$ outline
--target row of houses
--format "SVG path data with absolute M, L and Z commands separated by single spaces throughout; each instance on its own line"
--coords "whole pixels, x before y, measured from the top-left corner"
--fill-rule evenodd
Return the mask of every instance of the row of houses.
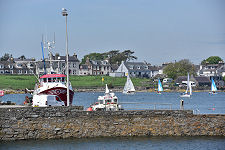
M 163 64 L 162 66 L 153 66 L 149 63 L 145 62 L 122 62 L 120 65 L 116 64 L 111 65 L 107 59 L 102 61 L 98 60 L 91 60 L 87 58 L 85 63 L 81 64 L 76 54 L 69 56 L 69 75 L 78 75 L 82 76 L 89 75 L 108 75 L 114 77 L 118 77 L 125 76 L 129 74 L 132 77 L 141 77 L 152 78 L 160 76 L 164 77 L 163 70 L 167 64 Z M 41 60 L 29 59 L 15 58 L 11 58 L 6 61 L 0 61 L 0 74 L 36 74 L 38 75 L 46 73 L 44 72 L 51 73 L 65 73 L 66 67 L 66 56 L 61 56 L 57 53 L 54 57 L 52 54 L 44 60 L 46 61 Z M 200 80 L 204 81 L 208 80 L 210 83 L 210 78 L 213 77 L 217 81 L 221 81 L 225 74 L 225 66 L 223 61 L 218 64 L 210 64 L 200 65 L 196 66 L 196 70 L 197 77 L 193 78 L 197 84 Z M 180 83 L 180 80 L 185 80 L 186 77 L 179 77 L 175 83 Z
M 10 60 L 4 61 L 0 61 L 0 74 L 44 74 L 45 72 L 50 73 L 65 73 L 66 67 L 66 56 L 60 56 L 58 53 L 54 56 L 52 55 L 44 61 L 42 60 L 29 59 L 13 58 L 8 59 Z M 80 76 L 89 75 L 110 75 L 110 73 L 118 72 L 119 65 L 115 64 L 111 65 L 108 60 L 102 60 L 104 61 L 96 60 L 91 60 L 87 58 L 85 63 L 80 65 L 80 61 L 78 59 L 76 54 L 69 56 L 69 74 L 72 75 L 82 75 Z M 158 74 L 159 74 L 160 70 L 162 67 L 151 66 L 151 64 L 144 62 L 126 62 L 121 64 L 128 68 L 129 69 L 127 69 L 132 77 L 145 77 L 149 78 L 153 77 Z M 121 75 L 124 76 L 125 74 Z

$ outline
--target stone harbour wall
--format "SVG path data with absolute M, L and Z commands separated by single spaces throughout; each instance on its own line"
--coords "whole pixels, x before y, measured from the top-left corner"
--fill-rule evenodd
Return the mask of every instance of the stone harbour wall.
M 204 136 L 225 136 L 225 115 L 194 115 L 191 110 L 157 110 L 135 111 L 126 111 L 104 112 L 91 112 L 83 111 L 81 107 L 70 106 L 72 107 L 41 107 L 5 108 L 0 108 L 0 139 L 3 140 L 37 139 L 63 138 L 76 137 L 74 138 L 91 137 L 127 136 Z

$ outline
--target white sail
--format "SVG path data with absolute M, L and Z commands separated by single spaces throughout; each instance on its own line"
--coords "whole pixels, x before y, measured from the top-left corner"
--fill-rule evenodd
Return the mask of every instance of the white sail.
M 190 95 L 192 95 L 192 89 L 190 81 L 189 83 Z
M 217 88 L 213 79 L 212 77 L 211 90 L 212 92 L 216 92 L 217 90 Z
M 188 72 L 187 81 L 187 88 L 184 94 L 183 94 L 179 97 L 190 97 L 192 94 L 192 89 L 191 84 L 189 80 L 191 80 L 189 78 L 189 74 Z M 189 95 L 188 93 L 189 90 Z
M 135 89 L 133 84 L 128 74 L 127 79 L 127 80 L 124 87 L 123 92 L 124 93 L 131 93 L 135 92 Z
M 109 90 L 107 84 L 106 85 L 105 94 L 109 94 Z
M 158 79 L 158 92 L 162 92 L 163 90 L 163 89 L 160 79 Z

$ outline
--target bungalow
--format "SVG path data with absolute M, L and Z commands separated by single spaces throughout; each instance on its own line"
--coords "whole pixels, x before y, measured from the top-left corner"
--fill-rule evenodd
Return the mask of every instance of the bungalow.
M 194 86 L 210 86 L 211 84 L 210 78 L 209 77 L 197 76 L 196 77 L 192 76 L 190 77 L 190 81 L 193 87 Z M 182 86 L 183 85 L 187 83 L 187 76 L 182 76 L 178 77 L 175 81 L 175 84 L 178 85 Z

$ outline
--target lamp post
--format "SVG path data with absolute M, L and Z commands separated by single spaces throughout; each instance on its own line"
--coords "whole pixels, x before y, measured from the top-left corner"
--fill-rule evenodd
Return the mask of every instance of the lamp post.
M 65 16 L 66 21 L 65 19 L 66 25 L 66 60 L 67 66 L 66 64 L 67 68 L 66 66 L 67 70 L 66 68 L 67 80 L 67 106 L 69 106 L 69 99 L 70 101 L 69 96 L 70 98 L 69 89 L 69 64 L 68 60 L 69 62 L 68 57 L 68 41 L 67 26 L 67 18 L 68 14 L 66 9 L 64 8 L 62 8 L 62 16 Z

